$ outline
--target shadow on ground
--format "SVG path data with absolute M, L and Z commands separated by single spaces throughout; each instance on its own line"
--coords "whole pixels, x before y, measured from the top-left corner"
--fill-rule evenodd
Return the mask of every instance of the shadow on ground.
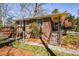
M 42 45 L 43 44 L 47 51 L 51 56 L 56 56 L 51 50 L 44 42 L 41 38 Z
M 8 39 L 12 37 L 8 37 L 4 39 L 3 39 L 1 43 L 0 44 L 0 48 L 8 47 L 10 47 L 8 46 L 13 47 L 12 44 L 12 42 L 16 41 L 14 40 L 10 40 Z M 6 56 L 9 56 L 9 52 L 13 49 L 11 47 L 7 52 Z M 4 53 L 4 52 L 3 51 L 3 53 Z
M 12 46 L 12 42 L 16 41 L 14 40 L 9 40 L 9 36 L 8 38 L 3 39 L 1 43 L 0 44 L 0 48 L 4 47 L 5 46 Z

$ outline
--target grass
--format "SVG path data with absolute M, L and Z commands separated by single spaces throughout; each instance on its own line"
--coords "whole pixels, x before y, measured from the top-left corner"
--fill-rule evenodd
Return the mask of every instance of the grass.
M 18 44 L 18 42 L 14 42 L 13 45 L 13 47 L 23 49 L 27 51 L 29 51 L 34 52 L 32 53 L 36 56 L 48 56 L 48 53 L 46 49 L 42 47 L 30 45 L 21 43 Z
M 28 51 L 33 52 L 34 56 L 48 56 L 49 54 L 45 48 L 38 46 L 30 45 L 21 43 L 15 42 L 13 43 L 13 47 L 21 49 Z M 52 50 L 55 55 L 60 56 L 79 56 L 79 55 L 66 53 L 58 51 L 59 50 Z

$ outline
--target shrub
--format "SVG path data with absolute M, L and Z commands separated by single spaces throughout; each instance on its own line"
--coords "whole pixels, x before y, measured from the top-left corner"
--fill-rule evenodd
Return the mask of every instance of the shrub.
M 79 45 L 79 36 L 73 35 L 69 35 L 69 34 L 65 36 L 64 36 L 62 40 L 62 43 L 60 44 L 67 46 L 69 44 L 75 45 Z
M 35 38 L 40 36 L 41 35 L 40 31 L 40 27 L 36 22 L 32 22 L 34 23 L 31 23 L 32 33 L 31 31 L 32 35 L 32 36 L 36 37 Z

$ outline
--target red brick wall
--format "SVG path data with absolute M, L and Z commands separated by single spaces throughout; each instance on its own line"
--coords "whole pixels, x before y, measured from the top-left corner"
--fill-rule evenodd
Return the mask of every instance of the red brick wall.
M 49 38 L 51 30 L 51 21 L 47 20 L 49 21 L 44 21 L 42 25 L 42 32 L 46 35 L 42 35 L 42 39 L 49 40 L 48 38 Z

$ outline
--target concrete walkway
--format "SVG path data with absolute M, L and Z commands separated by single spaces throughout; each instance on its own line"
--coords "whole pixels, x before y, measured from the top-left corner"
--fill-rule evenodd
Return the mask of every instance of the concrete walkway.
M 67 53 L 71 54 L 75 54 L 79 55 L 79 50 L 75 50 L 67 48 L 63 48 L 59 46 L 48 45 L 49 48 L 53 50 L 57 50 L 58 51 Z M 42 44 L 30 42 L 26 42 L 25 44 L 34 45 L 44 47 L 44 45 Z

